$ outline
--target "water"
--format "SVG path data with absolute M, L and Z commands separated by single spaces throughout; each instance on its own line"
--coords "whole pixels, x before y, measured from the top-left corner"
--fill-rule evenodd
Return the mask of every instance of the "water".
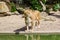
M 0 40 L 60 40 L 60 33 L 59 35 L 57 34 L 50 34 L 46 35 L 34 34 L 25 34 L 21 35 L 0 35 Z

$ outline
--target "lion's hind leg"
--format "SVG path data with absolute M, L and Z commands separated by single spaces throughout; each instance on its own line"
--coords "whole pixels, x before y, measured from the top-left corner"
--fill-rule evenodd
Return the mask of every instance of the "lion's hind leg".
M 37 20 L 37 27 L 40 28 L 40 20 Z
M 31 31 L 34 31 L 35 27 L 35 21 L 32 21 L 31 24 Z

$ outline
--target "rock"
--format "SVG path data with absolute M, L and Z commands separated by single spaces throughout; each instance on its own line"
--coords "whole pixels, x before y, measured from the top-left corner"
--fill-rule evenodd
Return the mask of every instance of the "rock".
M 0 13 L 4 13 L 9 11 L 9 9 L 5 2 L 0 2 Z
M 20 13 L 17 11 L 13 12 L 18 15 Z
M 9 16 L 13 13 L 10 12 L 6 12 L 4 13 L 0 13 L 0 17 Z
M 41 12 L 41 16 L 44 17 L 48 16 L 49 15 L 45 12 Z
M 56 18 L 52 16 L 46 16 L 48 17 L 44 17 L 44 21 L 54 21 L 52 22 L 56 21 Z
M 14 15 L 19 15 L 19 12 L 17 11 L 11 13 Z
M 4 2 L 0 2 L 0 16 L 10 16 L 10 12 L 8 11 L 10 11 L 6 3 Z

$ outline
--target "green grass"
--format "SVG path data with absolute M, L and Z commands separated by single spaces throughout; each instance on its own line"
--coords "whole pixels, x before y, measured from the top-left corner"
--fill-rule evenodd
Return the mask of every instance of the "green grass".
M 28 40 L 34 40 L 32 39 L 37 40 L 60 40 L 60 35 L 38 35 L 40 34 L 36 35 L 34 34 L 33 36 L 32 34 L 30 35 L 24 36 L 26 35 L 0 35 L 0 40 L 27 40 L 27 36 L 29 36 L 28 37 Z

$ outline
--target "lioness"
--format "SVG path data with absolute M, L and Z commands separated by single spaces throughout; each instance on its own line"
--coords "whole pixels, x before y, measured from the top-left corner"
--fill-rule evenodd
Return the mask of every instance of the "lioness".
M 40 12 L 36 10 L 27 9 L 25 10 L 24 11 L 25 21 L 27 29 L 28 32 L 29 29 L 29 27 L 30 25 L 32 32 L 34 28 L 36 25 L 38 27 L 40 24 L 40 20 L 41 16 L 40 18 Z

